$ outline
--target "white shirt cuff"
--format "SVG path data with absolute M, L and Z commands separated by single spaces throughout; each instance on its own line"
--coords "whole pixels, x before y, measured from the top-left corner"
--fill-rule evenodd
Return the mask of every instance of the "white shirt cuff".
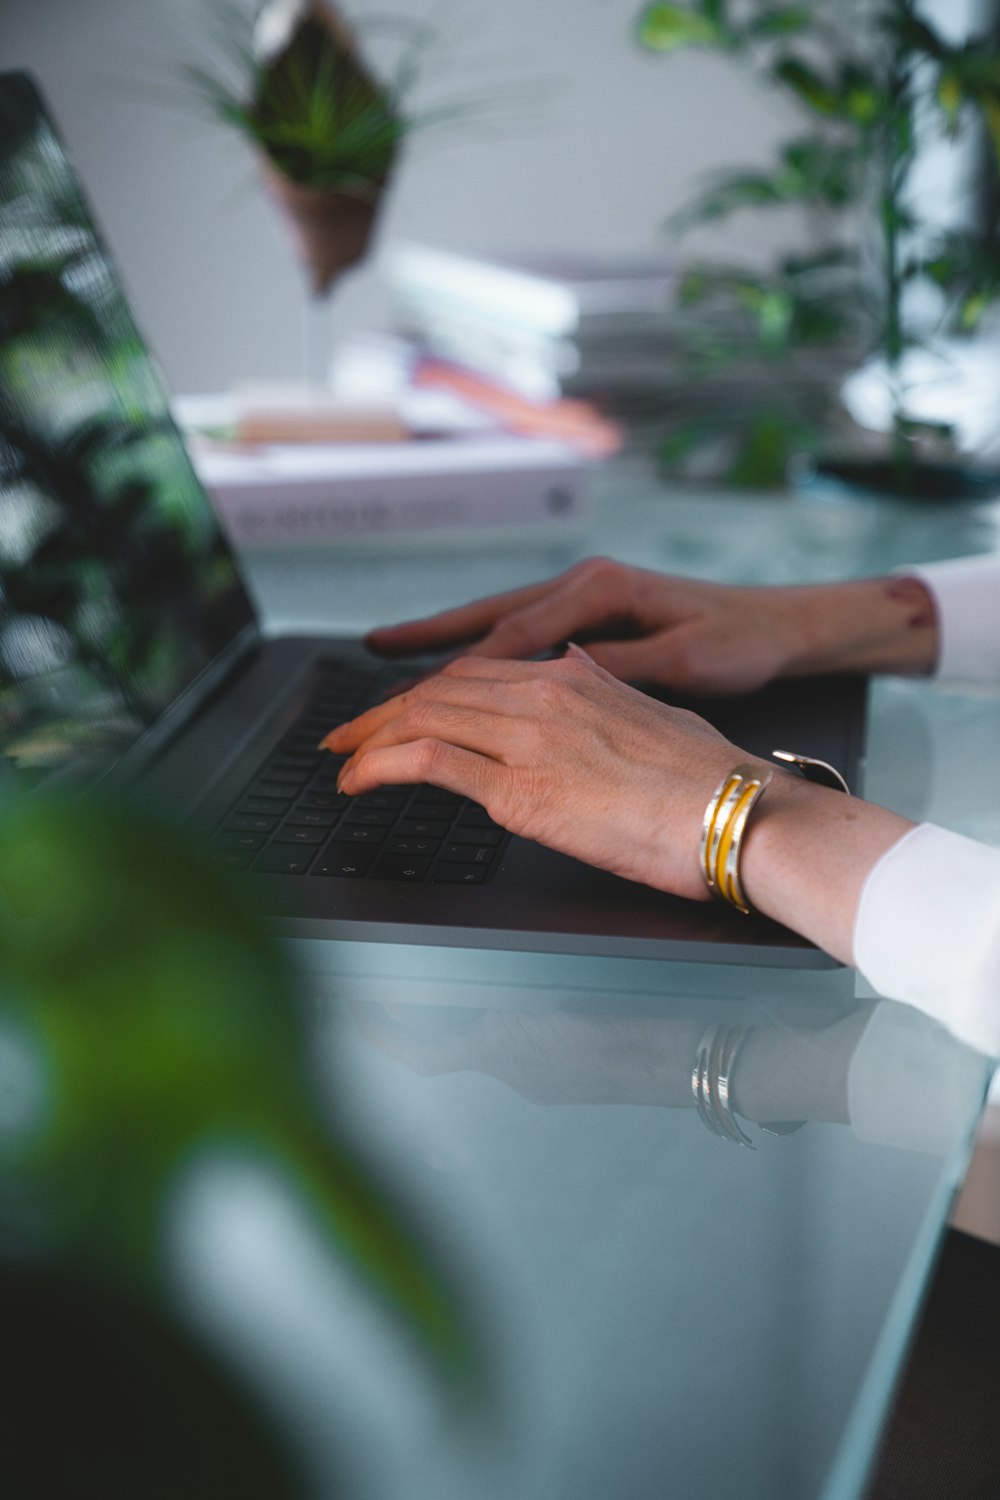
M 1000 684 L 1000 556 L 985 555 L 905 568 L 898 570 L 918 578 L 931 592 L 938 611 L 941 645 L 935 674 L 940 678 Z
M 910 1003 L 948 1027 L 960 1040 L 991 1056 L 1000 1056 L 1000 850 L 926 823 L 904 835 L 875 865 L 863 888 L 854 927 L 854 959 L 856 967 L 881 995 Z

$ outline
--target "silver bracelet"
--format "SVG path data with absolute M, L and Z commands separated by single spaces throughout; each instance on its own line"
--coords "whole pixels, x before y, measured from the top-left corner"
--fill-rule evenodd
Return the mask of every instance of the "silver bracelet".
M 732 1107 L 730 1081 L 737 1058 L 753 1028 L 725 1024 L 707 1028 L 697 1046 L 691 1080 L 692 1093 L 700 1119 L 713 1134 L 751 1149 L 755 1149 L 752 1141 L 735 1118 Z

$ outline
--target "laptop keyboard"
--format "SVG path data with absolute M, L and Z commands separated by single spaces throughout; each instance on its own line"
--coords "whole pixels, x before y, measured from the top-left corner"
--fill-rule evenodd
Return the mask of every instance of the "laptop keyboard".
M 326 732 L 389 695 L 400 677 L 392 672 L 373 673 L 333 662 L 326 669 L 302 713 L 256 771 L 217 828 L 213 842 L 219 860 L 229 868 L 259 873 L 347 879 L 370 878 L 409 883 L 428 881 L 452 885 L 481 885 L 489 879 L 510 836 L 480 806 L 457 794 L 426 785 L 388 786 L 354 798 L 337 793 L 336 777 L 345 760 L 315 748 Z

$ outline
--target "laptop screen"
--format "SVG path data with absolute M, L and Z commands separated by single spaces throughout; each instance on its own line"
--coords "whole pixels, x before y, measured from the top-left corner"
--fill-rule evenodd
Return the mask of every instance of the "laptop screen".
M 23 75 L 0 76 L 0 755 L 28 779 L 85 765 L 98 772 L 119 758 L 253 621 L 252 607 L 207 498 L 189 462 L 155 369 L 129 312 L 117 273 L 93 225 L 79 185 L 30 81 Z

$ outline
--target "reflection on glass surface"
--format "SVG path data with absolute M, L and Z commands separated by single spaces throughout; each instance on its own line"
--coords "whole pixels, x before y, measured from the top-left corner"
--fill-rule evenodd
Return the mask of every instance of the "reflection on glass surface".
M 880 1409 L 900 1350 L 884 1332 L 900 1297 L 916 1298 L 914 1263 L 927 1222 L 939 1223 L 989 1071 L 986 1062 L 907 1007 L 805 993 L 767 1000 L 600 990 L 591 981 L 599 966 L 578 962 L 573 985 L 457 984 L 344 974 L 318 990 L 312 1009 L 314 1065 L 322 1088 L 452 1245 L 476 1294 L 501 1395 L 498 1420 L 481 1444 L 436 1424 L 409 1372 L 283 1225 L 280 1204 L 266 1204 L 238 1179 L 206 1186 L 185 1231 L 185 1265 L 192 1302 L 223 1343 L 239 1350 L 282 1409 L 294 1409 L 299 1436 L 317 1471 L 334 1458 L 328 1414 L 338 1411 L 337 1455 L 362 1500 L 596 1500 L 618 1493 L 633 1499 L 819 1500 L 862 1390 L 867 1410 Z M 743 1041 L 730 1077 L 733 1109 L 756 1149 L 746 1150 L 707 1130 L 693 1099 L 692 1074 L 699 1041 L 719 1028 L 739 1028 Z
M 117 758 L 250 620 L 249 604 L 169 415 L 167 403 L 62 150 L 26 85 L 5 93 L 0 118 L 0 745 L 6 757 L 25 773 L 57 769 L 85 754 L 101 766 Z
M 498 1009 L 402 1003 L 358 1002 L 350 1008 L 365 1041 L 423 1077 L 472 1071 L 497 1080 L 533 1102 L 545 1105 L 637 1105 L 694 1111 L 712 1135 L 727 1138 L 716 1126 L 734 1118 L 758 1125 L 765 1135 L 789 1136 L 811 1121 L 850 1126 L 859 1139 L 932 1153 L 948 1152 L 968 1115 L 968 1091 L 982 1074 L 983 1060 L 911 1008 L 885 1001 L 845 1004 L 841 1014 L 811 1023 L 805 1006 L 780 1018 L 749 1003 L 700 1005 L 697 1013 L 653 1016 L 622 1013 L 619 1005 L 603 1011 Z M 716 1060 L 709 1064 L 708 1111 L 699 1106 L 696 1059 L 702 1046 L 711 1054 L 725 1038 L 733 1060 L 722 1073 Z M 764 1147 L 765 1141 L 727 1136 L 737 1144 Z M 730 1099 L 720 1107 L 719 1082 Z

